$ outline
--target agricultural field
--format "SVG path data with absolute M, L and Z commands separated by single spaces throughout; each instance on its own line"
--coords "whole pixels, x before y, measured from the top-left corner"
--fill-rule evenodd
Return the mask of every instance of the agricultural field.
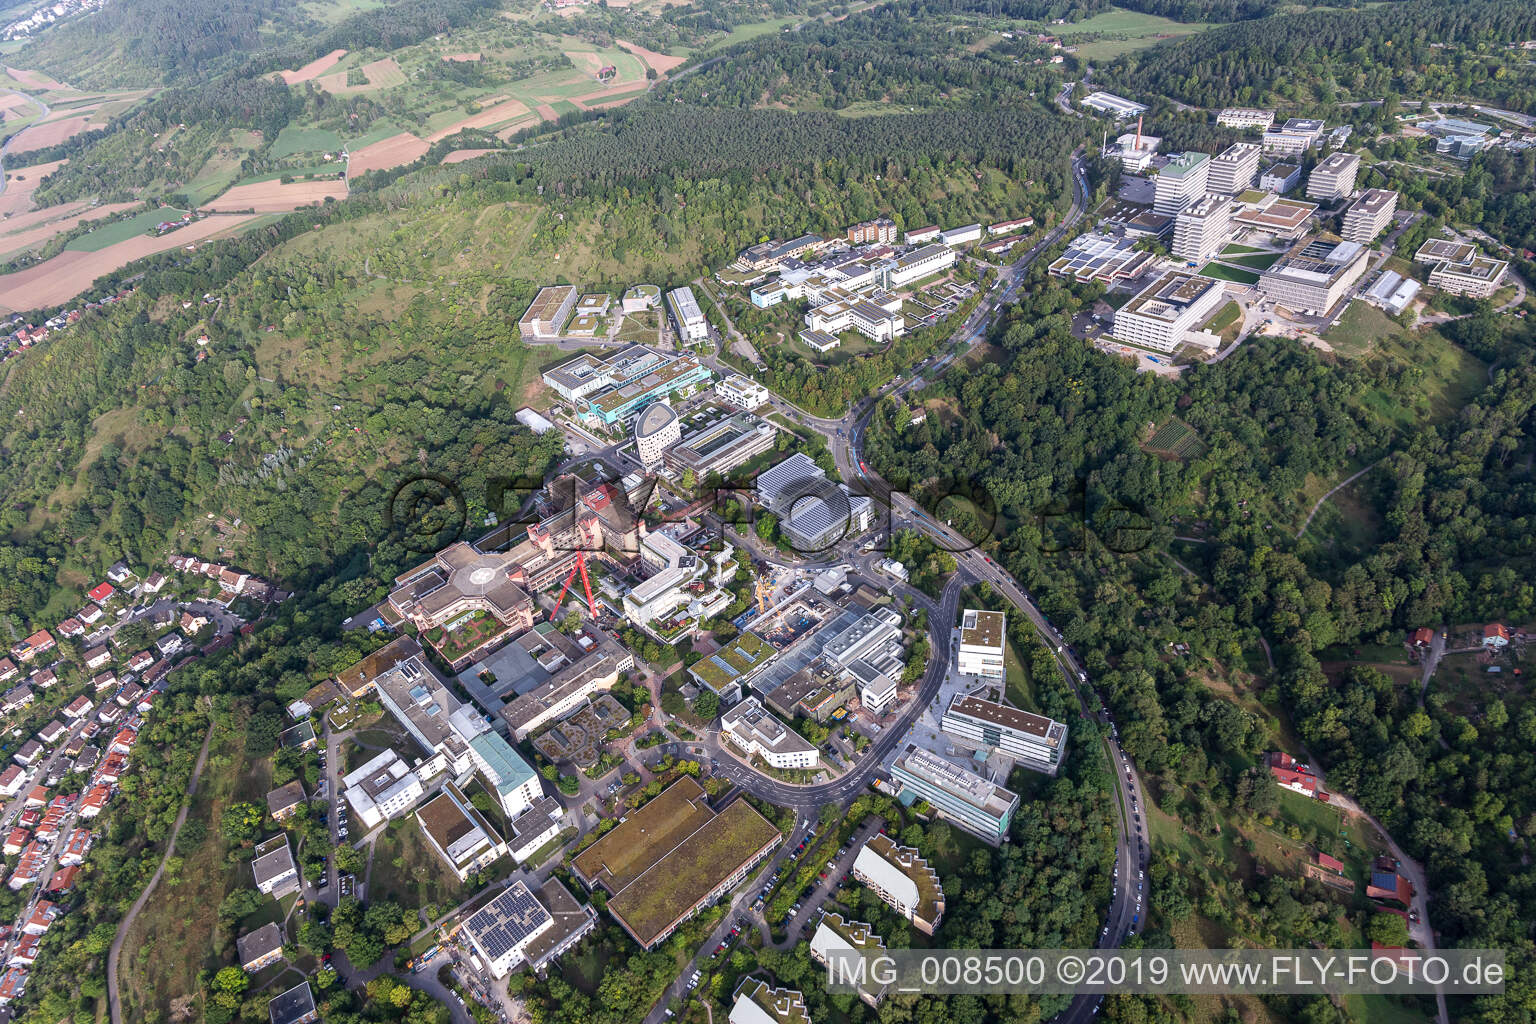
M 1173 418 L 1158 427 L 1142 447 L 1146 452 L 1182 461 L 1199 457 L 1205 450 L 1204 444 L 1197 433 L 1180 419 Z
M 50 241 L 84 224 L 133 209 L 137 203 L 106 204 L 93 207 L 80 201 L 52 206 L 14 216 L 0 222 L 0 256 L 11 257 L 23 252 L 40 249 Z
M 158 223 L 179 220 L 187 211 L 169 207 L 147 209 L 135 215 L 92 230 L 88 233 L 72 240 L 64 247 L 69 251 L 97 252 L 112 245 L 132 239 L 152 231 Z
M 256 218 L 235 216 L 208 218 L 162 236 L 139 235 L 94 251 L 70 250 L 23 270 L 0 276 L 0 311 L 9 312 L 36 309 L 62 304 L 87 290 L 96 278 L 119 269 L 140 258 L 181 246 L 194 245 L 206 239 L 242 229 Z
M 283 128 L 267 153 L 270 157 L 279 159 L 299 154 L 330 153 L 337 153 L 343 146 L 342 140 L 333 130 L 317 128 L 306 128 L 290 125 Z

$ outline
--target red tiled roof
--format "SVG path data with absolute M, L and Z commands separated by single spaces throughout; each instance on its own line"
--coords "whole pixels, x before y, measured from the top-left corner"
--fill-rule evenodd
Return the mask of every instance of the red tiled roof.
M 1485 625 L 1483 633 L 1485 639 L 1499 638 L 1507 640 L 1509 637 L 1508 629 L 1502 624 L 1496 623 Z
M 87 596 L 94 602 L 100 602 L 108 599 L 116 592 L 110 583 L 104 582 L 89 590 Z

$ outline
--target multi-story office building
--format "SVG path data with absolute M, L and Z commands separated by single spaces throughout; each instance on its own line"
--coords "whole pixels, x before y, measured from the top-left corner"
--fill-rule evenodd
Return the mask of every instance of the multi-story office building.
M 1033 770 L 1055 775 L 1065 751 L 1067 725 L 1048 718 L 975 696 L 956 695 L 940 721 L 942 731 L 969 744 L 999 751 Z
M 931 804 L 936 811 L 963 828 L 993 843 L 999 842 L 1006 836 L 1011 818 L 1019 803 L 1018 795 L 967 769 L 963 768 L 924 748 L 909 744 L 891 765 L 891 775 L 905 793 L 910 792 Z
M 1229 107 L 1218 112 L 1217 121 L 1222 126 L 1242 129 L 1255 128 L 1266 130 L 1273 124 L 1275 116 L 1272 111 L 1262 109 Z
M 960 642 L 957 648 L 957 671 L 964 674 L 1001 680 L 1006 675 L 1004 657 L 1006 641 L 1006 615 L 1002 612 L 972 609 L 964 609 L 960 626 Z
M 1342 236 L 1345 240 L 1367 244 L 1373 241 L 1390 224 L 1400 196 L 1397 192 L 1372 187 L 1364 191 L 1347 210 L 1343 219 Z
M 889 836 L 881 833 L 870 838 L 856 855 L 850 874 L 925 934 L 932 935 L 942 918 L 946 906 L 939 876 L 920 855 L 916 849 L 898 846 Z
M 520 878 L 464 921 L 457 933 L 469 942 L 470 948 L 496 978 L 504 978 L 514 969 L 525 964 L 535 970 L 540 970 L 596 928 L 596 910 L 577 902 L 557 879 L 547 880 L 536 893 Z
M 579 405 L 582 399 L 630 382 L 663 365 L 669 357 L 640 345 L 633 345 L 605 358 L 583 353 L 546 370 L 542 376 L 543 382 L 568 402 Z
M 1179 259 L 1200 263 L 1219 252 L 1232 236 L 1231 217 L 1232 200 L 1227 195 L 1205 195 L 1177 214 L 1172 252 Z
M 828 639 L 822 649 L 821 656 L 828 665 L 838 670 L 842 670 L 860 660 L 877 660 L 886 655 L 900 650 L 901 626 L 901 615 L 890 607 L 864 614 L 845 629 Z
M 572 285 L 559 285 L 541 288 L 519 322 L 520 335 L 524 338 L 557 336 L 571 314 L 577 299 L 577 289 Z
M 762 706 L 757 697 L 752 695 L 721 716 L 722 737 L 746 757 L 760 756 L 772 767 L 782 769 L 813 769 L 820 763 L 817 747 L 787 727 Z
M 871 298 L 851 298 L 829 302 L 815 307 L 805 314 L 804 321 L 810 331 L 835 335 L 851 328 L 878 344 L 886 342 L 905 333 L 905 321 L 900 311 L 902 301 L 897 295 Z
M 1265 151 L 1291 154 L 1300 154 L 1315 146 L 1325 130 L 1325 122 L 1319 119 L 1301 118 L 1290 118 L 1282 126 L 1267 128 L 1262 137 L 1262 144 Z
M 1195 152 L 1185 152 L 1174 155 L 1168 164 L 1158 170 L 1154 178 L 1154 212 L 1172 217 L 1206 193 L 1209 172 L 1210 156 Z
M 695 342 L 707 340 L 709 336 L 709 325 L 690 287 L 684 286 L 668 292 L 667 300 L 680 338 L 686 342 Z
M 1335 152 L 1328 155 L 1313 168 L 1307 183 L 1307 197 L 1327 203 L 1353 195 L 1360 162 L 1359 154 Z
M 1302 240 L 1270 268 L 1261 273 L 1258 288 L 1261 295 L 1294 311 L 1322 316 L 1343 298 L 1368 267 L 1369 251 L 1358 242 L 1330 241 L 1313 237 Z
M 761 384 L 742 374 L 731 374 L 715 384 L 715 392 L 717 397 L 752 412 L 767 402 L 770 396 L 767 388 Z
M 769 423 L 747 412 L 728 416 L 722 415 L 693 430 L 664 454 L 665 463 L 678 472 L 692 471 L 699 480 L 711 473 L 724 474 L 773 447 L 776 432 Z
M 1212 337 L 1199 329 L 1221 305 L 1224 294 L 1222 283 L 1179 271 L 1171 271 L 1150 285 L 1114 314 L 1112 332 L 1114 337 L 1129 344 L 1167 353 L 1186 343 L 1209 347 L 1215 343 Z
M 1259 188 L 1283 196 L 1296 188 L 1301 182 L 1301 165 L 1294 163 L 1277 163 L 1271 165 L 1261 172 L 1259 179 Z
M 673 394 L 686 395 L 696 387 L 711 382 L 711 371 L 696 356 L 683 356 L 669 361 L 643 376 L 622 385 L 586 398 L 579 406 L 582 419 L 610 425 L 623 422 L 653 401 Z
M 1466 262 L 1444 261 L 1436 265 L 1430 274 L 1429 281 L 1431 286 L 1456 294 L 1477 298 L 1489 298 L 1498 290 L 1507 272 L 1508 263 L 1479 255 Z
M 912 251 L 898 258 L 890 269 L 888 279 L 889 287 L 898 288 L 947 269 L 955 264 L 956 256 L 955 250 L 943 244 L 933 243 Z
M 346 799 L 365 828 L 371 829 L 410 810 L 425 792 L 420 777 L 393 749 L 386 749 L 343 778 Z
M 630 288 L 623 293 L 621 300 L 622 311 L 627 315 L 637 314 L 655 308 L 660 300 L 661 292 L 660 288 L 654 285 L 646 284 L 638 284 Z
M 1211 160 L 1207 180 L 1207 190 L 1212 193 L 1231 195 L 1237 195 L 1251 187 L 1258 172 L 1261 153 L 1260 145 L 1248 142 L 1239 142 L 1233 144 Z
M 648 470 L 653 470 L 662 464 L 664 456 L 681 440 L 681 424 L 675 410 L 664 399 L 650 404 L 636 417 L 634 431 L 637 455 L 642 465 Z

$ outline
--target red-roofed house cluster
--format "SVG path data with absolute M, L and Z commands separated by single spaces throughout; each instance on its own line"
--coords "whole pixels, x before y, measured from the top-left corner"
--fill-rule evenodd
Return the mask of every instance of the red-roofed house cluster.
M 1331 797 L 1322 788 L 1321 780 L 1312 772 L 1309 765 L 1297 762 L 1288 754 L 1281 752 L 1271 752 L 1266 759 L 1268 767 L 1277 784 L 1300 794 L 1325 801 Z

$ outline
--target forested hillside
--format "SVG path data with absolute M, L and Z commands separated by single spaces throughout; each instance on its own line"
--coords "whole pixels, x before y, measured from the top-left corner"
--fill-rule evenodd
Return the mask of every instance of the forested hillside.
M 1536 497 L 1530 438 L 1536 412 L 1536 332 L 1510 323 L 1483 352 L 1500 366 L 1486 390 L 1454 414 L 1418 398 L 1444 385 L 1393 358 L 1342 363 L 1279 341 L 1254 339 L 1229 359 L 1170 382 L 1087 350 L 1069 334 L 1069 318 L 1091 300 L 1036 277 L 1032 294 L 993 337 L 995 358 L 920 393 L 929 415 L 915 427 L 901 404 L 887 402 L 877 414 L 868 452 L 882 474 L 977 482 L 1009 512 L 997 535 L 1005 562 L 1029 587 L 1069 641 L 1084 645 L 1088 666 L 1117 716 L 1127 751 L 1159 778 L 1158 806 L 1203 835 L 1275 810 L 1247 766 L 1277 743 L 1281 720 L 1234 707 L 1205 683 L 1211 670 L 1273 653 L 1276 683 L 1263 699 L 1277 709 L 1282 692 L 1301 741 L 1328 772 L 1330 788 L 1354 794 L 1429 869 L 1436 919 L 1448 943 L 1508 948 L 1513 964 L 1536 960 L 1526 923 L 1536 917 L 1536 873 L 1522 853 L 1536 833 L 1536 782 L 1519 766 L 1536 734 L 1536 701 L 1491 702 L 1484 716 L 1471 720 L 1438 694 L 1420 709 L 1416 692 L 1371 669 L 1324 670 L 1325 649 L 1398 641 L 1405 631 L 1426 623 L 1536 618 L 1536 547 L 1529 538 Z M 1215 865 L 1163 850 L 1152 897 L 1171 929 L 1197 919 L 1268 944 L 1338 941 L 1311 892 L 1234 892 L 1234 863 Z M 1379 461 L 1371 493 L 1386 525 L 1378 544 L 1363 553 L 1300 545 L 1283 524 L 1306 512 L 1296 501 L 1313 480 Z M 1521 985 L 1505 996 L 1453 1007 L 1452 1019 L 1504 1023 L 1531 1011 L 1533 992 Z M 1143 450 L 1150 428 L 1177 415 L 1200 440 L 1186 460 L 1158 458 Z M 1130 545 L 1116 539 L 1127 509 L 1136 528 Z M 1140 1019 L 1127 996 L 1112 1011 L 1116 1019 Z M 1190 657 L 1168 657 L 1173 643 L 1190 644 Z M 1174 539 L 1193 529 L 1194 544 Z
M 1445 96 L 1469 94 L 1518 109 L 1536 102 L 1536 84 L 1523 57 L 1507 45 L 1536 37 L 1536 8 L 1522 0 L 1409 0 L 1358 11 L 1315 11 L 1226 26 L 1195 38 L 1153 48 L 1126 57 L 1104 70 L 1104 79 L 1138 95 L 1163 95 L 1185 103 L 1208 107 L 1242 104 L 1262 105 L 1280 99 L 1303 100 L 1379 99 L 1385 94 Z M 1470 46 L 1485 54 L 1481 59 L 1461 51 Z

